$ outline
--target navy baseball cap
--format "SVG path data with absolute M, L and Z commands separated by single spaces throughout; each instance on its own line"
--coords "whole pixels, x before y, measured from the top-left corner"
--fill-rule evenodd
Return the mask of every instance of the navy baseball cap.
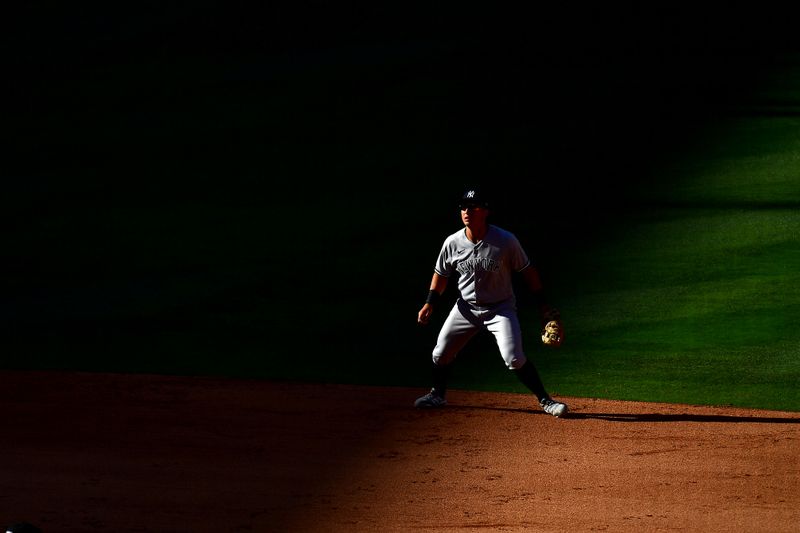
M 463 208 L 471 206 L 477 206 L 486 208 L 489 207 L 489 202 L 487 197 L 483 191 L 476 187 L 466 188 L 463 193 L 459 202 L 459 207 L 463 209 Z

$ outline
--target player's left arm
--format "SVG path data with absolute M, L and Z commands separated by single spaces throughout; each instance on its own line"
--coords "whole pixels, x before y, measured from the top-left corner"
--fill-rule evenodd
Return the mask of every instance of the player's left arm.
M 551 320 L 560 319 L 560 315 L 557 309 L 552 306 L 548 301 L 539 271 L 531 263 L 519 272 L 520 273 L 526 285 L 533 295 L 534 299 L 539 311 L 541 319 L 543 324 Z

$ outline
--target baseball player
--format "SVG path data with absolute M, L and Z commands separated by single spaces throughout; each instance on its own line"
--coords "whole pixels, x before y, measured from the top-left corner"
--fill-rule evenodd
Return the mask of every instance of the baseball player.
M 487 223 L 489 204 L 484 194 L 476 188 L 470 188 L 463 193 L 459 207 L 464 227 L 446 238 L 437 259 L 427 299 L 418 313 L 418 323 L 424 326 L 428 323 L 451 277 L 457 277 L 459 296 L 441 328 L 432 356 L 433 363 L 432 370 L 433 386 L 430 392 L 416 400 L 415 408 L 438 408 L 446 405 L 447 368 L 467 342 L 481 330 L 487 330 L 493 335 L 507 367 L 514 371 L 523 384 L 536 395 L 543 410 L 558 418 L 569 410 L 564 403 L 553 400 L 547 392 L 532 361 L 528 359 L 523 351 L 521 331 L 512 284 L 512 276 L 519 272 L 536 298 L 544 322 L 555 320 L 561 327 L 557 311 L 546 304 L 540 276 L 513 233 Z

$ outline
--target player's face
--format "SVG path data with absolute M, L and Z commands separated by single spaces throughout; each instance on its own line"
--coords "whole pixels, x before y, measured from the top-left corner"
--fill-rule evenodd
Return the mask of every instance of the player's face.
M 461 218 L 464 225 L 468 227 L 473 226 L 473 227 L 485 225 L 488 214 L 488 209 L 484 207 L 476 205 L 461 205 Z

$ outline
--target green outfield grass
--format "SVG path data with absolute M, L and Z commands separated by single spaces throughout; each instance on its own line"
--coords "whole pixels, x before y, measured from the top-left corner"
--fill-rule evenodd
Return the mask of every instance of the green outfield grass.
M 565 256 L 556 283 L 570 336 L 561 351 L 538 350 L 535 355 L 547 383 L 561 394 L 657 401 L 730 405 L 800 410 L 800 179 L 800 119 L 793 116 L 747 116 L 728 120 L 698 137 L 698 144 L 665 165 L 651 188 L 636 192 L 636 205 L 606 227 L 595 244 Z M 503 383 L 503 376 L 493 374 L 492 383 Z
M 273 379 L 428 387 L 429 357 L 444 311 L 425 329 L 415 323 L 442 239 L 460 225 L 456 212 L 447 212 L 446 201 L 464 182 L 448 165 L 469 150 L 422 110 L 406 117 L 399 97 L 408 92 L 407 83 L 366 104 L 343 99 L 357 110 L 346 131 L 332 112 L 320 131 L 306 132 L 305 125 L 325 122 L 316 116 L 337 102 L 335 94 L 309 108 L 295 93 L 318 95 L 310 75 L 285 86 L 272 103 L 261 102 L 262 81 L 243 91 L 206 89 L 160 111 L 160 134 L 141 146 L 149 159 L 132 169 L 126 151 L 137 132 L 108 137 L 100 126 L 110 119 L 99 112 L 83 128 L 70 125 L 66 154 L 81 145 L 97 147 L 100 171 L 87 168 L 80 161 L 56 160 L 44 195 L 36 179 L 18 180 L 19 194 L 2 198 L 9 229 L 4 244 L 3 367 L 221 375 Z M 597 221 L 564 201 L 564 209 L 539 217 L 521 190 L 514 213 L 497 213 L 497 221 L 519 234 L 532 255 L 542 257 L 545 280 L 566 321 L 567 341 L 560 350 L 547 350 L 538 343 L 537 319 L 521 294 L 521 315 L 527 334 L 526 348 L 552 393 L 562 395 L 800 410 L 800 85 L 796 69 L 788 69 L 746 101 L 713 119 L 673 130 L 679 141 L 649 157 L 627 152 L 623 143 L 601 172 L 609 204 Z M 453 373 L 452 387 L 522 392 L 488 338 L 480 337 L 461 354 Z M 513 172 L 536 147 L 523 129 L 498 134 L 494 172 Z M 421 79 L 411 84 L 432 109 L 455 88 Z M 642 167 L 636 180 L 613 181 L 617 168 L 634 163 Z M 541 232 L 558 230 L 561 223 L 573 229 L 551 250 Z M 372 132 L 371 110 L 402 128 Z M 131 128 L 142 127 L 137 114 L 115 109 Z M 194 116 L 197 108 L 210 109 L 205 121 Z M 603 124 L 593 124 L 592 134 L 603 135 Z M 281 121 L 274 131 L 261 125 L 277 120 Z M 199 121 L 210 131 L 191 129 Z

